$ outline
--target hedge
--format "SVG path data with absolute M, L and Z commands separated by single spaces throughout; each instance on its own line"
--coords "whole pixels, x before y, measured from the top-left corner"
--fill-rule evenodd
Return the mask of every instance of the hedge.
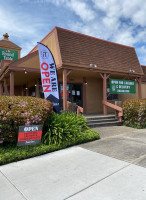
M 21 97 L 17 96 L 13 97 L 6 96 L 2 96 L 1 98 L 0 96 L 0 141 L 5 140 L 3 141 L 12 142 L 17 141 L 18 127 L 24 125 L 41 124 L 43 125 L 48 116 L 53 113 L 53 107 L 51 103 L 52 102 L 46 101 L 48 100 L 32 97 Z
M 140 99 L 128 99 L 125 101 L 124 102 L 122 106 L 124 115 L 124 124 L 131 127 L 138 128 L 146 128 L 146 99 L 138 100 Z

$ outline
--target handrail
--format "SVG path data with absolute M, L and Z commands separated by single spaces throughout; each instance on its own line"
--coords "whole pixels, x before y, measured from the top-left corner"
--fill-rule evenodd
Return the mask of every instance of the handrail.
M 103 104 L 118 111 L 118 116 L 120 123 L 122 121 L 123 111 L 123 109 L 122 108 L 118 106 L 113 104 L 106 101 L 103 101 Z
M 77 116 L 81 113 L 83 113 L 83 108 L 77 105 Z M 67 101 L 67 103 L 71 103 L 73 102 Z

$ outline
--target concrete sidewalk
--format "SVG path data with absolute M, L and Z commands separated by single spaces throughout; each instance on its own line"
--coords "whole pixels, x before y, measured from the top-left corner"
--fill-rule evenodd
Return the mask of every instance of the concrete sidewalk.
M 133 164 L 136 155 L 143 155 L 146 147 L 145 140 L 146 136 L 144 131 L 137 131 L 134 133 L 129 132 L 129 136 L 123 129 L 124 134 L 117 134 L 110 136 L 104 136 L 103 139 L 82 145 L 73 147 L 63 150 L 37 157 L 21 161 L 6 165 L 0 167 L 0 200 L 77 200 L 146 200 L 146 168 Z M 127 155 L 129 162 L 122 161 L 124 155 Z M 129 144 L 134 144 L 132 145 L 128 149 Z M 112 158 L 117 156 L 119 159 Z M 138 150 L 137 145 L 140 145 Z M 119 153 L 115 153 L 116 150 Z M 136 152 L 141 152 L 140 154 Z M 108 132 L 110 132 L 110 128 Z
M 146 200 L 146 169 L 142 167 L 125 162 L 81 148 L 82 147 L 73 147 L 63 150 L 38 157 L 14 163 L 0 167 L 0 200 L 63 200 L 67 199 L 72 200 L 121 200 Z

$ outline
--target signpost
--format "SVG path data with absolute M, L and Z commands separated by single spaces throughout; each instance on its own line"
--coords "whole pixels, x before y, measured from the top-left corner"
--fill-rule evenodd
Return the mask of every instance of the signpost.
M 0 48 L 0 63 L 2 59 L 3 60 L 17 60 L 18 58 L 18 51 L 14 50 L 11 50 Z
M 136 85 L 135 81 L 131 80 L 124 80 L 114 79 L 110 79 L 110 94 L 135 94 L 136 92 Z
M 37 144 L 41 142 L 42 132 L 42 125 L 32 125 L 28 126 L 21 126 L 19 127 L 18 140 L 17 146 L 23 146 Z

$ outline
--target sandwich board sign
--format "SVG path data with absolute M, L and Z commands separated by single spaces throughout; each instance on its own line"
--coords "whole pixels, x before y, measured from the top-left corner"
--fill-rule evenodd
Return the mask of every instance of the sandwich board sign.
M 37 144 L 41 142 L 42 132 L 42 125 L 31 125 L 27 126 L 20 126 L 19 128 L 18 139 L 17 146 L 24 146 Z

